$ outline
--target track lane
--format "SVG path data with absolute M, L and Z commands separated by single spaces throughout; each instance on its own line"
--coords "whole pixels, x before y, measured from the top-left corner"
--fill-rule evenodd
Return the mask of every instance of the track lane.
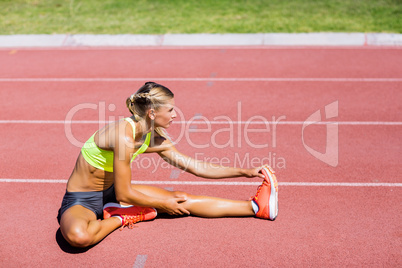
M 217 82 L 210 85 L 206 82 L 169 82 L 165 85 L 174 91 L 176 104 L 179 115 L 176 121 L 182 121 L 191 120 L 196 114 L 200 114 L 207 119 L 211 121 L 220 116 L 226 117 L 231 121 L 247 121 L 258 115 L 270 121 L 274 120 L 285 121 L 305 121 L 313 113 L 331 103 L 338 101 L 338 117 L 330 120 L 343 121 L 377 121 L 381 122 L 396 121 L 402 122 L 401 105 L 398 97 L 401 91 L 402 82 L 364 82 L 360 83 L 316 82 Z M 112 121 L 129 114 L 125 104 L 125 99 L 141 86 L 141 82 L 92 83 L 82 82 L 60 83 L 52 82 L 18 83 L 2 82 L 1 86 L 0 97 L 7 100 L 0 109 L 0 120 L 65 120 L 66 118 L 74 120 L 91 120 Z
M 345 182 L 392 183 L 401 181 L 399 172 L 400 136 L 402 126 L 339 126 L 339 165 L 335 168 L 317 159 L 307 151 L 303 144 L 301 126 L 289 125 L 278 126 L 275 135 L 275 145 L 273 141 L 273 132 L 248 133 L 246 138 L 242 127 L 240 134 L 236 128 L 233 132 L 226 131 L 222 132 L 221 126 L 213 125 L 210 132 L 191 132 L 181 138 L 177 148 L 184 153 L 202 161 L 211 161 L 217 164 L 245 167 L 258 166 L 267 162 L 275 168 L 285 182 Z M 0 171 L 0 178 L 45 179 L 67 179 L 71 172 L 79 152 L 80 148 L 72 144 L 65 135 L 64 125 L 48 125 L 3 124 L 1 137 L 3 141 L 1 148 L 4 167 Z M 168 179 L 173 169 L 156 155 L 141 155 L 133 164 L 134 178 L 155 180 Z M 326 126 L 322 125 L 304 129 L 304 144 L 319 152 L 325 152 Z M 82 143 L 97 129 L 97 125 L 74 125 L 71 132 L 74 136 L 74 140 Z M 194 176 L 187 174 L 180 174 L 179 180 L 194 180 Z M 180 129 L 172 128 L 171 133 L 173 138 L 180 138 Z M 266 148 L 255 148 L 256 144 Z M 213 139 L 211 133 L 218 133 Z M 14 137 L 20 137 L 17 141 Z M 49 168 L 53 166 L 58 169 Z
M 3 64 L 0 68 L 1 77 L 134 77 L 230 77 L 318 77 L 347 77 L 351 78 L 384 77 L 390 78 L 397 77 L 402 77 L 402 71 L 399 67 L 402 60 L 400 49 L 396 48 L 379 49 L 333 48 L 300 48 L 250 49 L 246 48 L 228 49 L 222 48 L 211 49 L 185 49 L 181 48 L 161 49 L 145 49 L 104 50 L 100 49 L 88 50 L 77 49 L 61 50 L 55 49 L 33 50 L 0 50 L 0 60 Z
M 150 222 L 139 223 L 133 230 L 115 231 L 96 246 L 86 251 L 75 250 L 67 246 L 57 233 L 58 225 L 55 217 L 65 188 L 60 184 L 47 186 L 26 184 L 7 184 L 0 187 L 0 194 L 3 200 L 0 204 L 1 211 L 7 215 L 13 215 L 13 221 L 5 221 L 2 226 L 2 241 L 0 247 L 3 257 L 0 264 L 5 265 L 12 263 L 17 266 L 41 267 L 45 264 L 66 267 L 86 265 L 102 266 L 106 263 L 114 263 L 122 267 L 132 267 L 137 255 L 147 255 L 146 265 L 151 267 L 160 266 L 180 267 L 205 265 L 218 266 L 225 265 L 266 267 L 267 263 L 277 266 L 342 266 L 346 265 L 393 266 L 400 264 L 400 225 L 391 223 L 400 222 L 401 217 L 397 213 L 401 201 L 402 192 L 401 188 L 378 188 L 302 187 L 284 187 L 280 189 L 280 216 L 273 222 L 252 218 L 238 218 L 206 219 L 190 217 L 180 218 L 160 218 Z M 254 194 L 255 186 L 220 187 L 182 185 L 181 189 L 192 193 L 240 199 L 245 199 Z M 276 248 L 274 254 L 266 254 L 272 248 Z M 126 246 L 126 250 L 121 250 L 122 243 Z M 353 195 L 353 206 L 350 200 Z M 39 199 L 37 193 L 42 193 Z

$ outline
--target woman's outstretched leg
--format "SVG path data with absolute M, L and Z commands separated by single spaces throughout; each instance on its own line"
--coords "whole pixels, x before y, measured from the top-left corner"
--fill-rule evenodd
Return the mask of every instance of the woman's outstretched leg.
M 213 197 L 205 196 L 198 196 L 185 193 L 181 192 L 176 192 L 177 195 L 182 196 L 184 195 L 187 199 L 187 201 L 183 203 L 186 209 L 189 210 L 192 215 L 203 217 L 213 218 L 217 217 L 244 216 L 254 216 L 255 214 L 253 210 L 251 201 L 242 201 L 225 199 Z
M 179 191 L 170 191 L 156 187 L 143 185 L 132 185 L 132 188 L 149 196 L 156 198 L 166 199 L 171 198 L 185 197 L 187 199 L 182 204 L 192 215 L 211 218 L 219 217 L 240 216 L 255 216 L 251 201 L 241 201 L 205 196 L 198 196 Z M 157 211 L 160 213 L 164 213 L 164 211 Z

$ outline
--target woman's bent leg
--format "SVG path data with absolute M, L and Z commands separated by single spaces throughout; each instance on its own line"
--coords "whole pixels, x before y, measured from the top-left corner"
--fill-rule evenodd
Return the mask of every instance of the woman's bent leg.
M 117 228 L 121 226 L 121 221 L 117 218 L 113 217 L 106 220 L 98 221 L 95 214 L 90 210 L 80 205 L 76 205 L 71 207 L 64 212 L 61 217 L 60 224 L 60 229 L 63 236 L 69 244 L 75 247 L 86 247 L 97 243 Z
M 156 187 L 143 185 L 132 185 L 132 188 L 138 191 L 155 198 L 167 199 L 169 198 L 186 197 L 186 201 L 182 203 L 185 209 L 187 209 L 192 215 L 209 218 L 216 217 L 243 216 L 255 216 L 252 206 L 251 201 L 242 201 L 225 199 L 213 197 L 192 195 L 184 192 L 176 191 L 170 191 Z M 158 211 L 159 213 L 163 213 L 165 211 Z

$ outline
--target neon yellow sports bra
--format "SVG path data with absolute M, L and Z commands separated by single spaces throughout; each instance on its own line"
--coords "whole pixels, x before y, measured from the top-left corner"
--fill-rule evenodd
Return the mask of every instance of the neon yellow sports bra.
M 109 172 L 113 172 L 113 161 L 114 155 L 113 151 L 103 150 L 97 146 L 94 140 L 95 132 L 85 143 L 81 150 L 82 155 L 88 163 L 96 168 Z M 148 148 L 150 141 L 151 136 L 151 132 L 149 132 L 146 137 L 145 141 L 139 149 L 134 153 L 132 157 L 131 162 L 140 154 L 144 152 Z M 133 129 L 133 136 L 135 139 L 135 126 L 134 121 L 130 118 L 123 119 L 130 123 Z

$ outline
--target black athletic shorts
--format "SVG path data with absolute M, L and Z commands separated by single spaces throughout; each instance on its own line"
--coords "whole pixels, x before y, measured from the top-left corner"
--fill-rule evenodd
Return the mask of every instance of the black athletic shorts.
M 80 205 L 92 211 L 96 214 L 98 220 L 103 218 L 103 207 L 106 203 L 111 202 L 117 202 L 114 187 L 113 185 L 107 189 L 103 191 L 89 192 L 66 192 L 64 196 L 62 201 L 61 208 L 59 209 L 57 218 L 59 223 L 62 215 L 67 209 L 75 205 Z

